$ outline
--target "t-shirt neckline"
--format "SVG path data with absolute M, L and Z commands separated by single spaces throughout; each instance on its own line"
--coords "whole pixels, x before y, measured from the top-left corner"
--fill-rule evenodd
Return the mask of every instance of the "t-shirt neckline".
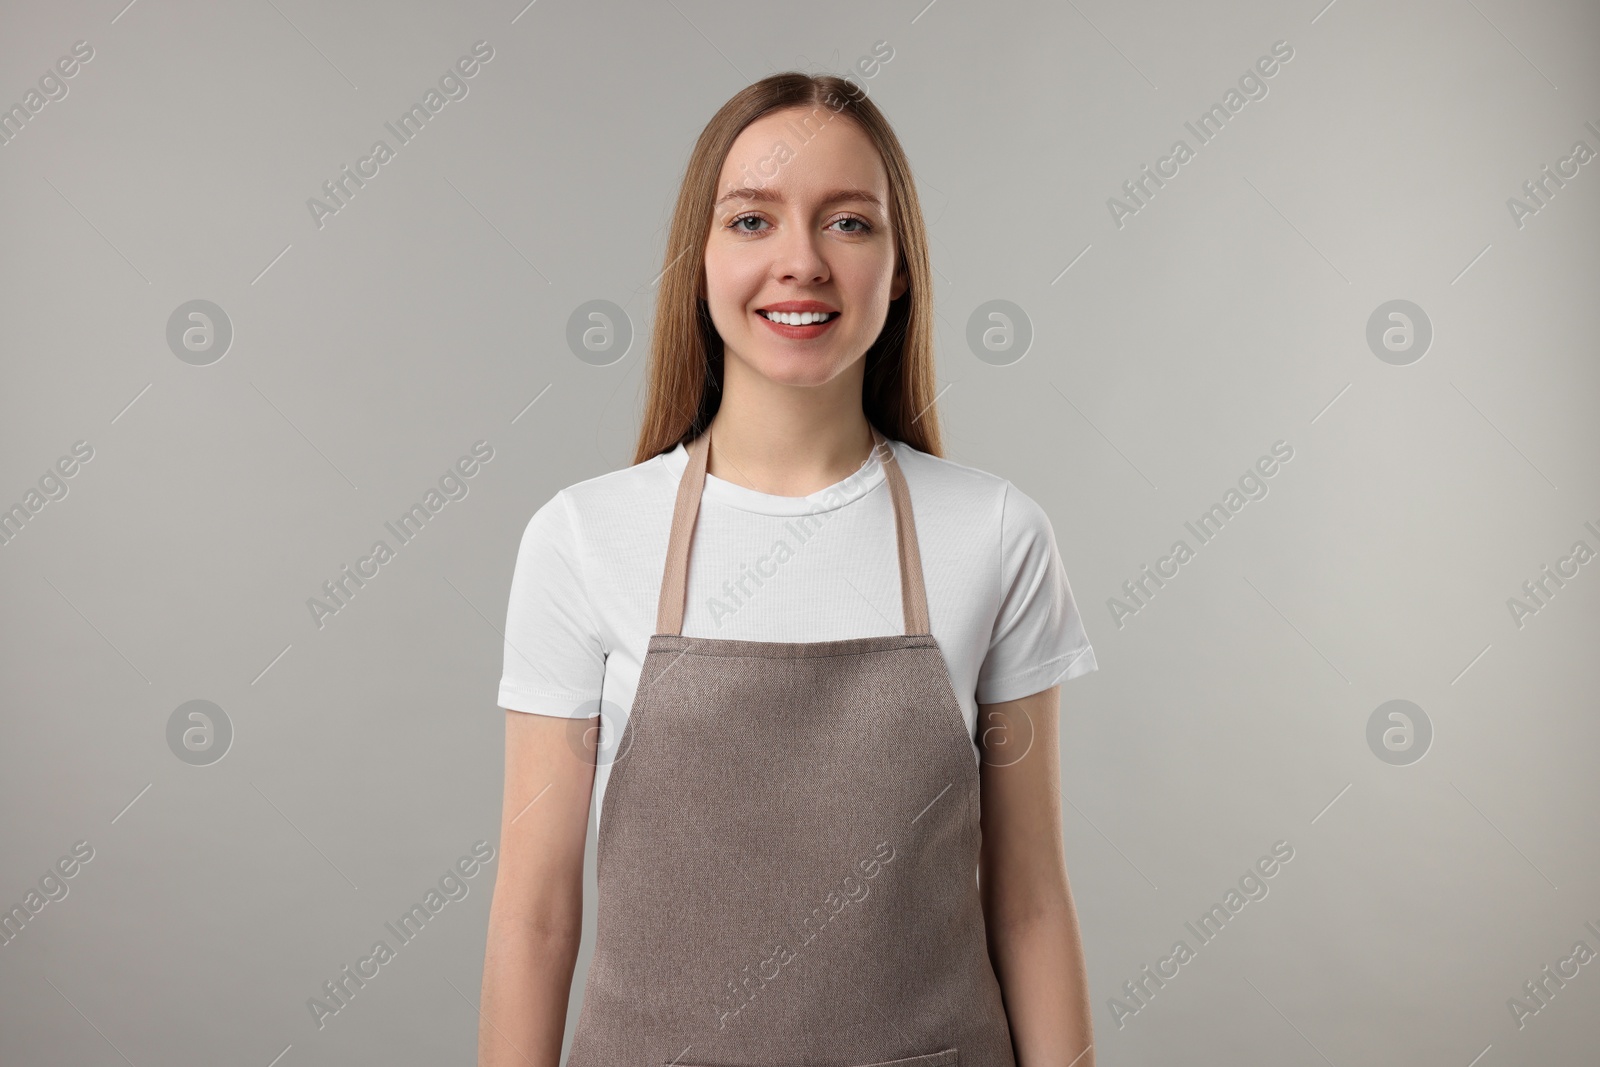
M 885 481 L 885 473 L 875 448 L 861 466 L 843 479 L 808 496 L 792 497 L 763 493 L 718 477 L 707 472 L 702 500 L 755 513 L 779 516 L 792 516 L 833 511 L 860 498 Z M 675 486 L 680 481 L 688 463 L 688 448 L 682 442 L 672 450 L 657 457 Z M 889 441 L 891 449 L 897 443 Z

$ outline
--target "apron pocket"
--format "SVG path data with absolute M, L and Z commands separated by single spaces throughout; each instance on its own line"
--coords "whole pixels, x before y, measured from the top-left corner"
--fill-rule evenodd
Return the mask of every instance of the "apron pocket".
M 937 1052 L 906 1058 L 884 1061 L 877 1061 L 867 1064 L 852 1064 L 847 1067 L 958 1067 L 958 1050 L 954 1047 Z M 709 1067 L 709 1065 L 674 1063 L 666 1067 Z
M 958 1061 L 957 1049 L 951 1048 L 939 1052 L 867 1065 L 859 1065 L 859 1067 L 957 1067 Z

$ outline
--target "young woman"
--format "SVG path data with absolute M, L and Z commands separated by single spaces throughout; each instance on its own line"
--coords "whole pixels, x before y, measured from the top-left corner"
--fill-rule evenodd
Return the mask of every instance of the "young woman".
M 901 145 L 877 108 L 846 81 L 785 72 L 743 89 L 708 123 L 693 151 L 674 214 L 655 319 L 648 398 L 634 465 L 563 489 L 533 516 L 522 538 L 511 591 L 499 702 L 507 711 L 504 817 L 483 984 L 480 1065 L 558 1065 L 581 930 L 584 851 L 591 801 L 599 806 L 597 937 L 568 1061 L 571 1067 L 861 1067 L 1093 1067 L 1085 966 L 1063 857 L 1057 728 L 1059 683 L 1096 668 L 1045 513 L 1005 479 L 942 459 L 935 404 L 930 263 L 918 199 Z

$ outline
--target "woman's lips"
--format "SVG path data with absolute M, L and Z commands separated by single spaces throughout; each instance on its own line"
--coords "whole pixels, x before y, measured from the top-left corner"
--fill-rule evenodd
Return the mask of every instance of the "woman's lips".
M 776 322 L 758 313 L 752 313 L 768 328 L 784 338 L 804 340 L 819 337 L 839 320 L 840 316 L 836 314 L 828 320 L 803 326 L 793 326 Z

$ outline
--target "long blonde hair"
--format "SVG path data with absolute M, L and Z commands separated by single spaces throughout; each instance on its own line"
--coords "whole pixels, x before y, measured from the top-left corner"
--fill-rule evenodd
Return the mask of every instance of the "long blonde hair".
M 721 107 L 701 132 L 686 167 L 669 231 L 651 341 L 646 400 L 633 462 L 639 463 L 695 439 L 709 424 L 721 402 L 724 349 L 704 299 L 704 254 L 717 193 L 716 182 L 733 142 L 748 125 L 770 112 L 797 107 L 847 116 L 873 141 L 888 173 L 890 228 L 895 235 L 897 262 L 907 272 L 908 290 L 890 303 L 883 331 L 867 352 L 862 402 L 865 415 L 886 436 L 932 455 L 943 456 L 936 406 L 931 272 L 925 226 L 909 163 L 888 121 L 860 88 L 836 76 L 814 76 L 792 71 L 771 75 L 741 90 Z

